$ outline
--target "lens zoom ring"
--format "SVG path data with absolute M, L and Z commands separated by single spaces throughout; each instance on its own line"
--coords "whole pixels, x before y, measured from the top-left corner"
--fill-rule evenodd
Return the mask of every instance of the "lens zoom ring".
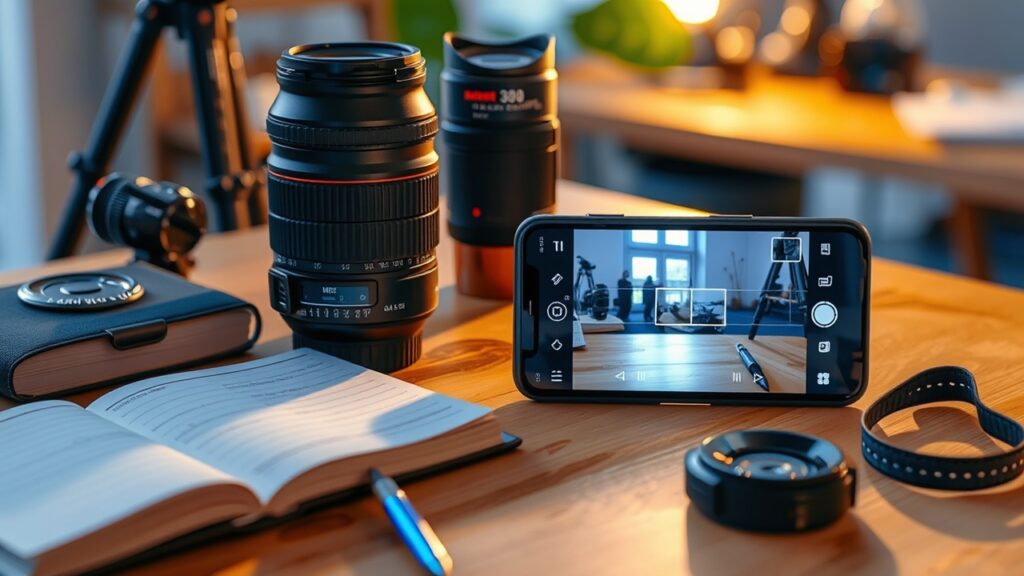
M 438 208 L 438 174 L 436 170 L 429 174 L 410 179 L 387 182 L 372 182 L 345 184 L 304 182 L 284 178 L 268 171 L 268 183 L 270 211 L 284 218 L 317 222 L 360 222 L 406 218 L 423 215 Z
M 271 247 L 277 253 L 287 257 L 318 262 L 365 262 L 403 258 L 420 255 L 435 249 L 439 241 L 439 213 L 437 209 L 419 217 L 398 220 L 355 223 L 331 223 L 309 222 L 287 219 L 271 213 L 269 221 Z
M 438 121 L 436 116 L 400 125 L 368 128 L 340 128 L 294 124 L 268 115 L 266 125 L 268 134 L 273 142 L 305 148 L 331 148 L 368 147 L 397 144 L 405 145 L 433 137 L 438 131 Z

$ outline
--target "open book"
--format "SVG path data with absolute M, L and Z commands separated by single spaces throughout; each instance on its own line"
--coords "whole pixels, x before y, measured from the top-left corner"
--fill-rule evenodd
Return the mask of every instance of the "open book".
M 424 469 L 501 445 L 503 434 L 489 409 L 438 394 L 306 348 L 245 363 L 142 380 L 108 393 L 84 409 L 67 401 L 45 401 L 23 405 L 0 413 L 0 573 L 62 573 L 98 567 L 201 528 L 228 521 L 241 525 L 289 513 L 305 502 L 367 483 L 371 465 L 392 476 Z

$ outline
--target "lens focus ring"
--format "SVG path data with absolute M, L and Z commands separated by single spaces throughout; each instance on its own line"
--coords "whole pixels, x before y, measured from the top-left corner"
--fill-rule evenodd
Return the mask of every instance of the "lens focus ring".
M 436 116 L 404 124 L 382 127 L 340 128 L 324 126 L 310 126 L 283 121 L 273 116 L 268 116 L 266 124 L 268 135 L 277 143 L 306 148 L 331 148 L 368 147 L 401 144 L 419 141 L 434 137 L 438 131 L 438 121 Z
M 439 241 L 439 213 L 437 209 L 419 217 L 397 220 L 346 224 L 310 222 L 288 219 L 271 213 L 269 221 L 271 248 L 277 253 L 287 257 L 318 262 L 368 262 L 404 258 L 421 255 L 435 249 Z
M 311 181 L 301 181 L 283 177 L 268 170 L 268 179 L 270 211 L 283 218 L 321 222 L 360 222 L 408 218 L 423 215 L 436 209 L 438 205 L 438 174 L 436 170 L 428 174 L 415 178 L 386 182 L 356 182 L 343 184 Z

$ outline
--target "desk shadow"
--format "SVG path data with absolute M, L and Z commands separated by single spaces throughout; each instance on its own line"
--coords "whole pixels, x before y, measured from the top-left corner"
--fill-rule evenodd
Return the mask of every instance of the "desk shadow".
M 974 415 L 952 406 L 928 406 L 916 408 L 912 415 L 917 429 L 889 435 L 878 426 L 874 431 L 877 436 L 902 449 L 917 451 L 937 439 L 934 433 L 930 434 L 924 431 L 942 430 L 941 441 L 955 440 L 973 446 L 986 455 L 996 455 L 1005 451 L 1007 446 L 999 444 L 982 429 L 978 420 Z
M 896 575 L 898 571 L 893 554 L 866 524 L 851 511 L 832 525 L 813 531 L 796 534 L 766 534 L 742 531 L 720 525 L 707 518 L 691 502 L 686 509 L 686 532 L 688 555 L 688 571 L 697 576 L 731 574 L 760 574 L 767 570 L 772 573 L 823 574 L 871 574 L 877 576 Z
M 291 351 L 293 348 L 292 337 L 289 333 L 289 335 L 266 341 L 261 341 L 259 344 L 261 356 L 271 355 Z M 245 360 L 255 359 L 253 358 L 249 358 L 247 353 Z
M 979 491 L 948 491 L 920 488 L 897 482 L 865 464 L 864 472 L 881 497 L 900 512 L 933 529 L 961 538 L 982 541 L 1016 540 L 1024 537 L 1024 476 L 1003 485 Z M 945 441 L 955 438 L 976 448 L 986 455 L 1000 454 L 1006 449 L 984 433 L 974 416 L 957 408 L 946 406 L 917 408 L 913 417 L 919 429 L 888 436 L 876 427 L 875 434 L 902 449 L 919 450 L 937 438 L 923 431 L 941 429 Z

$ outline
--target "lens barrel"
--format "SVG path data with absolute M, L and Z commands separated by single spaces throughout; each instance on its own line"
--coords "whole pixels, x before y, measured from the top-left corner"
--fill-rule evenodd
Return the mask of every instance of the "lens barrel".
M 557 77 L 553 36 L 539 35 L 508 43 L 481 43 L 448 32 L 444 37 L 445 66 L 441 78 L 443 153 L 449 206 L 448 225 L 450 234 L 459 243 L 457 257 L 459 287 L 463 292 L 487 296 L 490 288 L 480 284 L 489 277 L 507 278 L 507 286 L 491 287 L 511 295 L 511 248 L 515 231 L 521 221 L 535 213 L 550 211 L 555 203 L 555 184 L 558 174 L 559 126 L 557 116 Z M 507 274 L 488 265 L 501 255 Z M 472 265 L 468 274 L 461 267 Z M 503 248 L 501 254 L 491 248 Z
M 184 255 L 194 248 L 204 234 L 207 217 L 204 203 L 189 188 L 170 182 L 156 182 L 147 178 L 114 173 L 101 180 L 90 192 L 87 207 L 87 221 L 94 234 L 107 242 L 128 246 L 154 254 L 177 256 Z
M 438 157 L 432 144 L 439 127 L 435 111 L 423 88 L 426 64 L 417 48 L 399 43 L 362 42 L 296 46 L 284 52 L 276 65 L 280 91 L 266 118 L 272 148 L 268 161 L 269 230 L 275 262 L 269 273 L 271 302 L 294 331 L 293 345 L 314 348 L 380 371 L 390 372 L 407 366 L 420 357 L 422 324 L 438 304 L 436 247 L 439 240 L 438 185 Z

